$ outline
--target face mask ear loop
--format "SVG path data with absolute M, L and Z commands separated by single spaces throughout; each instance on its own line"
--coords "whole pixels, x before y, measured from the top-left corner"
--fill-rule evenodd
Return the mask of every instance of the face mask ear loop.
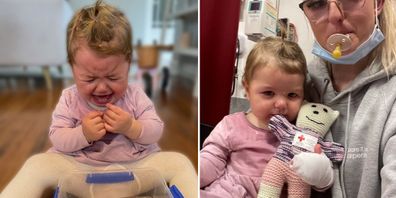
M 377 28 L 380 28 L 379 20 L 378 11 L 378 0 L 375 0 L 375 23 Z

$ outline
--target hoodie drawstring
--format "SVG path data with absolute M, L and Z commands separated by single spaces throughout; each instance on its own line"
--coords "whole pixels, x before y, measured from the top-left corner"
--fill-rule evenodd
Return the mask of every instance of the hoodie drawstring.
M 347 146 L 348 138 L 349 126 L 350 116 L 351 96 L 351 92 L 349 92 L 348 95 L 347 113 L 346 117 L 345 136 L 344 146 L 345 148 L 345 152 L 343 160 L 341 164 L 339 178 L 340 176 L 340 186 L 342 193 L 342 197 L 345 198 L 347 197 L 346 194 L 344 185 L 345 183 L 344 177 L 345 161 L 347 157 Z M 323 105 L 324 103 L 324 95 L 330 82 L 331 81 L 327 78 L 325 78 L 324 80 L 324 84 L 325 83 L 320 95 L 320 101 Z
M 345 151 L 342 163 L 341 162 L 340 177 L 340 184 L 342 192 L 342 196 L 345 198 L 347 197 L 346 195 L 345 188 L 344 183 L 345 185 L 345 178 L 344 174 L 345 164 L 346 158 L 347 160 L 348 148 L 347 144 L 348 142 L 348 138 L 350 115 L 351 97 L 351 92 L 349 92 L 348 95 L 348 100 L 346 120 L 345 132 L 345 136 L 344 145 Z

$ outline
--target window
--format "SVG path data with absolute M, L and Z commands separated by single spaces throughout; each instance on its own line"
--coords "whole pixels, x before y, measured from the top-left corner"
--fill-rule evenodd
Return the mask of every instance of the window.
M 173 23 L 171 19 L 170 21 L 171 16 L 170 16 L 173 12 L 173 8 L 172 3 L 173 5 L 173 0 L 153 0 L 153 28 L 163 28 L 163 27 L 166 23 L 166 28 L 172 27 L 173 25 Z M 166 12 L 166 9 L 168 9 L 168 12 Z M 165 14 L 167 15 L 169 16 L 165 16 Z M 167 21 L 166 18 L 163 17 L 167 17 Z

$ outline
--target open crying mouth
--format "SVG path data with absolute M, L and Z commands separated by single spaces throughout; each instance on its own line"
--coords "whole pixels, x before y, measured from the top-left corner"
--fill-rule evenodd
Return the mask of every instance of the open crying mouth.
M 100 106 L 104 106 L 108 103 L 111 103 L 113 98 L 113 95 L 111 94 L 107 95 L 96 95 L 92 96 L 93 101 L 95 104 L 96 105 Z
M 92 108 L 99 111 L 104 111 L 108 108 L 105 105 L 112 102 L 113 98 L 112 94 L 108 94 L 110 95 L 96 96 L 92 95 L 92 100 L 90 101 L 88 101 L 88 105 Z

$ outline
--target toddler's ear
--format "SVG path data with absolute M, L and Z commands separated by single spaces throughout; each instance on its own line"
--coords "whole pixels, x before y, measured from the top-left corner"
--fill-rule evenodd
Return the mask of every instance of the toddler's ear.
M 242 80 L 242 84 L 245 90 L 247 90 L 248 86 L 248 83 L 247 85 L 246 80 Z
M 244 96 L 248 99 L 249 99 L 248 94 L 247 95 L 249 87 L 249 86 L 247 82 L 245 81 L 247 80 L 242 80 L 242 84 L 244 88 L 245 93 Z

